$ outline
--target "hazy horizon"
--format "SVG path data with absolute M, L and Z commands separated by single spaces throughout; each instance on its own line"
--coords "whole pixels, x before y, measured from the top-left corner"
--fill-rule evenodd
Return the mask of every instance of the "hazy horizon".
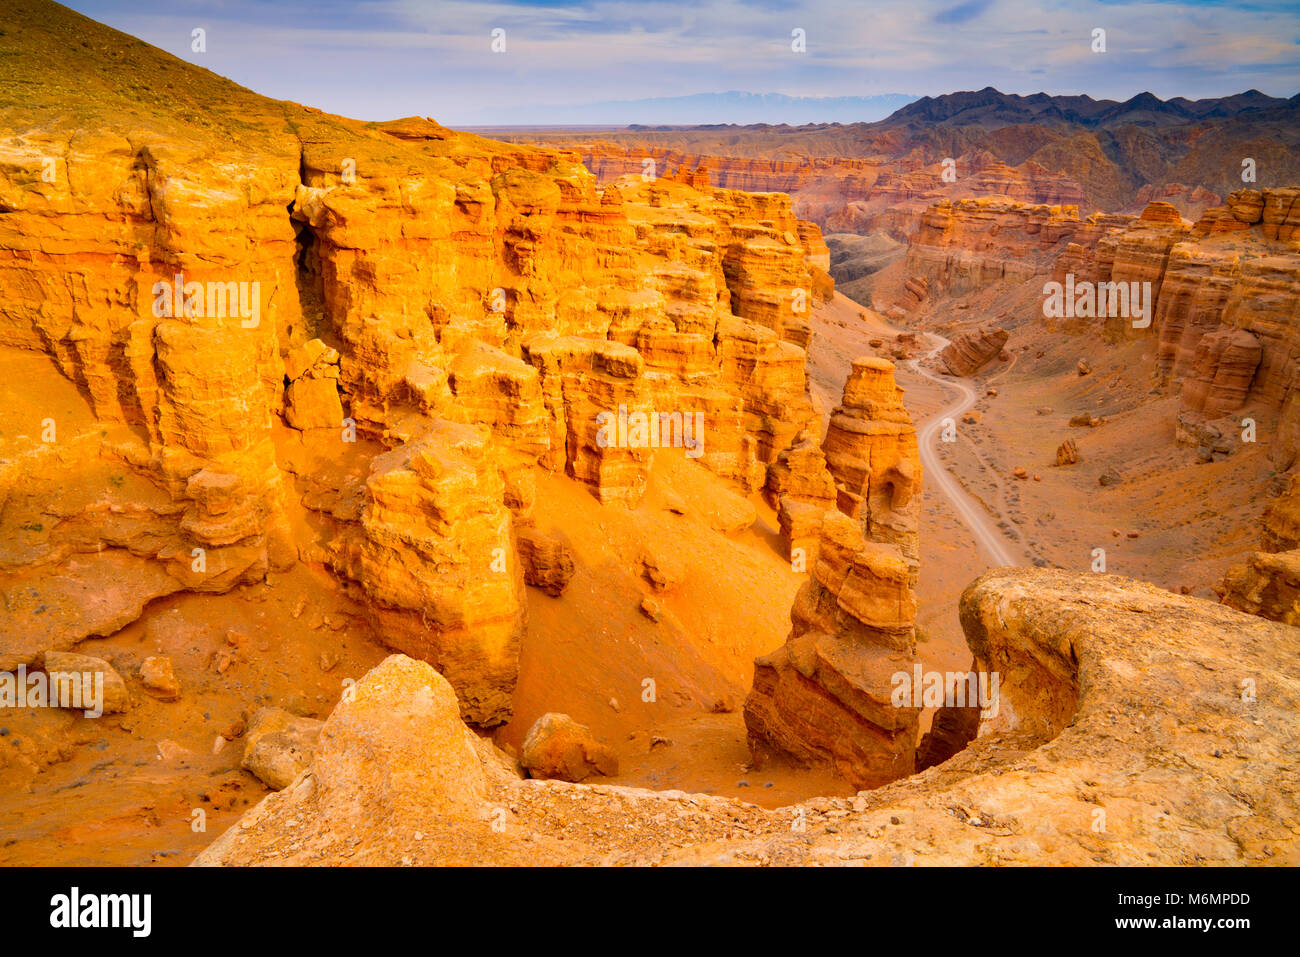
M 731 0 L 706 6 L 673 0 L 639 3 L 622 0 L 496 0 L 486 3 L 403 0 L 292 0 L 274 5 L 254 0 L 175 0 L 164 14 L 145 0 L 72 0 L 71 8 L 262 93 L 366 120 L 425 114 L 451 126 L 850 122 L 879 120 L 902 104 L 874 109 L 870 98 L 892 96 L 912 99 L 992 86 L 1005 93 L 1089 96 L 1123 101 L 1145 91 L 1164 99 L 1230 96 L 1254 88 L 1272 96 L 1290 97 L 1300 89 L 1300 8 L 1289 2 L 1149 2 L 1136 4 L 1047 2 L 886 0 L 867 9 L 826 0 L 788 4 L 764 0 Z M 754 118 L 700 102 L 733 93 L 797 101 Z M 1093 52 L 1095 29 L 1105 29 L 1106 52 Z M 192 50 L 193 30 L 205 30 L 205 51 Z M 860 114 L 849 100 L 864 100 Z M 847 101 L 832 110 L 828 99 Z

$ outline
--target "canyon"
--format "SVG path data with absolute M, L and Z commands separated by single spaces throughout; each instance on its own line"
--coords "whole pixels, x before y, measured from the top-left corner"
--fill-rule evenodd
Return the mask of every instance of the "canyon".
M 1232 188 L 1205 172 L 1197 152 L 1137 183 L 1046 163 L 1080 127 L 1121 137 L 1138 107 L 1165 115 L 1141 142 L 1169 145 L 1192 124 L 1286 144 L 1293 103 L 1250 95 L 1223 121 L 1203 103 L 1074 105 L 1061 124 L 993 91 L 916 102 L 872 129 L 752 130 L 731 157 L 700 131 L 631 131 L 617 142 L 479 137 L 421 117 L 367 123 L 264 97 L 44 0 L 12 0 L 16 29 L 0 35 L 0 125 L 0 361 L 7 403 L 0 441 L 0 670 L 101 673 L 115 696 L 102 718 L 37 707 L 0 713 L 0 862 L 8 864 L 1298 864 L 1295 743 L 1300 727 L 1300 484 L 1291 481 L 1300 447 L 1300 186 Z M 1044 314 L 1045 284 L 1150 283 L 1151 317 Z M 899 673 L 999 677 L 996 703 L 897 701 Z M 955 181 L 934 149 L 956 115 L 959 130 Z M 871 261 L 868 281 L 836 282 L 849 246 Z M 1035 151 L 1009 146 L 1025 127 L 1045 130 Z M 826 151 L 785 158 L 771 137 Z M 1014 107 L 1020 126 L 973 132 Z
M 622 130 L 484 130 L 504 141 L 560 146 L 577 151 L 602 183 L 624 175 L 667 175 L 681 169 L 705 171 L 713 183 L 731 188 L 790 193 L 796 213 L 821 227 L 832 252 L 832 273 L 842 292 L 861 302 L 870 302 L 876 271 L 906 255 L 909 238 L 934 202 L 998 196 L 1031 205 L 1078 206 L 1085 215 L 1100 211 L 1137 214 L 1151 201 L 1168 202 L 1193 221 L 1245 182 L 1288 184 L 1300 181 L 1295 129 L 1300 100 L 1270 97 L 1253 90 L 1231 97 L 1193 101 L 1140 94 L 1124 102 L 1069 96 L 1005 94 L 991 88 L 919 99 L 875 123 L 674 127 L 635 126 Z M 1249 180 L 1243 178 L 1243 161 L 1250 160 Z

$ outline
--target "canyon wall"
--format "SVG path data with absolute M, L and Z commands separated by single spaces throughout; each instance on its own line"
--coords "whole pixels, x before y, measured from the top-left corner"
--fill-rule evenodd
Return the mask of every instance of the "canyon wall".
M 1296 394 L 1300 292 L 1299 187 L 1235 191 L 1222 206 L 1209 207 L 1195 224 L 1183 219 L 1173 204 L 1152 200 L 1139 215 L 1099 214 L 1080 219 L 1076 208 L 1037 206 L 988 198 L 936 202 L 926 212 L 908 248 L 905 269 L 910 278 L 896 306 L 905 315 L 937 294 L 967 295 L 1004 282 L 1028 289 L 1048 279 L 1059 286 L 1056 294 L 1045 285 L 1026 301 L 1043 309 L 1025 318 L 1071 334 L 1101 335 L 1112 341 L 1153 338 L 1160 385 L 1181 390 L 1178 440 L 1208 446 L 1241 426 L 1231 415 L 1253 403 L 1277 412 L 1278 422 L 1270 439 L 1270 456 L 1279 470 L 1290 470 L 1300 452 L 1300 399 Z
M 1078 206 L 1031 205 L 995 197 L 938 201 L 927 208 L 909 245 L 905 267 L 908 275 L 925 277 L 931 290 L 957 295 L 974 291 L 1000 281 L 1023 282 L 1051 270 L 1068 243 L 1087 224 L 1079 219 Z
M 999 196 L 1031 204 L 1081 205 L 1085 200 L 1081 188 L 1065 176 L 1032 162 L 1010 167 L 985 150 L 974 150 L 952 157 L 951 164 L 916 157 L 812 155 L 780 159 L 742 155 L 711 155 L 675 147 L 608 141 L 563 143 L 563 147 L 578 152 L 601 183 L 627 175 L 673 175 L 673 170 L 705 168 L 714 185 L 755 192 L 784 192 L 792 196 L 796 213 L 829 231 L 867 235 L 881 231 L 903 242 L 914 231 L 924 210 L 940 197 Z
M 1052 279 L 1063 284 L 1072 276 L 1075 286 L 1108 283 L 1149 284 L 1150 316 L 1079 317 L 1061 325 L 1072 331 L 1101 331 L 1110 338 L 1154 337 L 1160 384 L 1180 388 L 1182 404 L 1178 427 L 1180 441 L 1203 445 L 1207 436 L 1239 432 L 1242 425 L 1230 415 L 1252 403 L 1278 412 L 1275 434 L 1268 436 L 1271 460 L 1282 472 L 1293 467 L 1300 447 L 1300 410 L 1296 390 L 1300 319 L 1300 187 L 1238 191 L 1229 196 L 1226 205 L 1209 208 L 1194 225 L 1182 219 L 1171 205 L 1153 201 L 1136 219 L 1116 217 L 1096 222 L 1082 242 L 1072 243 L 1057 263 Z
M 508 719 L 528 601 L 514 531 L 537 506 L 537 469 L 564 470 L 605 503 L 637 504 L 654 455 L 686 455 L 749 492 L 816 418 L 804 371 L 812 303 L 833 293 L 818 227 L 795 217 L 788 196 L 712 188 L 705 175 L 689 181 L 624 179 L 601 188 L 572 152 L 498 144 L 417 118 L 367 125 L 259 96 L 86 20 L 120 68 L 175 92 L 171 101 L 140 103 L 107 77 L 87 80 L 87 115 L 52 120 L 36 100 L 0 106 L 0 356 L 6 374 L 35 376 L 4 435 L 0 511 L 1 668 L 39 664 L 43 653 L 122 628 L 152 599 L 180 590 L 223 591 L 303 560 L 329 568 L 361 597 L 376 632 L 394 648 L 431 662 L 453 683 L 466 720 L 489 727 Z M 24 2 L 31 47 L 12 64 L 46 80 L 78 77 L 76 56 L 42 34 L 41 4 Z

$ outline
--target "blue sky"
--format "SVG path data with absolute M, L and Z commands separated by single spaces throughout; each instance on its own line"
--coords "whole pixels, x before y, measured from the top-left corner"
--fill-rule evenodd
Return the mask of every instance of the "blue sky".
M 762 0 L 588 0 L 581 2 L 494 0 L 487 2 L 407 0 L 71 0 L 70 7 L 263 93 L 367 120 L 425 114 L 452 126 L 523 123 L 550 107 L 739 90 L 800 96 L 933 95 L 988 86 L 1015 93 L 1045 92 L 1122 99 L 1147 89 L 1162 98 L 1220 96 L 1255 88 L 1279 97 L 1300 93 L 1300 4 L 1295 1 L 1118 3 L 1093 0 L 864 0 L 857 2 Z M 190 35 L 195 26 L 207 30 L 207 52 L 191 52 Z M 1107 53 L 1092 53 L 1092 32 L 1105 28 Z M 808 52 L 791 51 L 791 33 L 804 30 Z M 506 52 L 492 53 L 491 34 L 505 29 Z

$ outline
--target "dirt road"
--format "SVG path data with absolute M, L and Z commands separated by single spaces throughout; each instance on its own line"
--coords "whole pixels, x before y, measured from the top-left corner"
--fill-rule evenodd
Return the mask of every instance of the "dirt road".
M 940 461 L 938 454 L 938 437 L 946 420 L 952 419 L 952 424 L 977 401 L 976 391 L 960 379 L 940 378 L 922 368 L 919 359 L 907 362 L 910 369 L 944 389 L 958 392 L 959 398 L 954 403 L 945 407 L 925 421 L 918 431 L 919 450 L 926 482 L 932 482 L 949 500 L 964 524 L 968 527 L 994 567 L 1022 565 L 1024 560 L 1017 560 L 1008 549 L 1008 543 L 995 521 L 965 490 Z M 935 355 L 948 344 L 948 339 L 929 333 L 939 344 L 926 358 Z

